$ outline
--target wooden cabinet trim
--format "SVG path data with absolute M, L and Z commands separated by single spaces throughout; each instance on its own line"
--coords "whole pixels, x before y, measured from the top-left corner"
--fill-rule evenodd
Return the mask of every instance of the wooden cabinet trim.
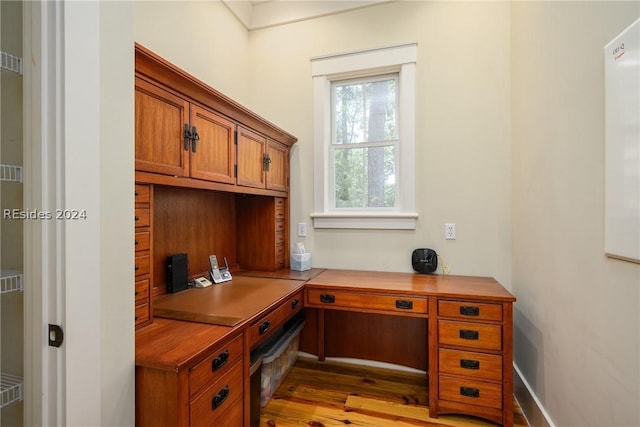
M 296 143 L 297 138 L 251 111 L 230 98 L 199 80 L 180 68 L 166 60 L 140 44 L 135 43 L 135 66 L 136 74 L 148 77 L 166 86 L 171 87 L 176 91 L 202 105 L 206 105 L 235 121 L 243 124 L 289 147 Z

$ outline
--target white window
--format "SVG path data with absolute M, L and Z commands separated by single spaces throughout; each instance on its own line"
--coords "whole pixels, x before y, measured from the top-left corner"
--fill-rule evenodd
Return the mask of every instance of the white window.
M 316 58 L 312 59 L 315 104 L 314 113 L 314 211 L 314 228 L 341 228 L 414 229 L 417 218 L 415 211 L 415 81 L 416 44 L 403 45 Z

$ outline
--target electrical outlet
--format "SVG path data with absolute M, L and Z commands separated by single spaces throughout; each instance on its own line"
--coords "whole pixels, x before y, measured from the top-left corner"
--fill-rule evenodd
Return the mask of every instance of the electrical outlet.
M 446 223 L 445 226 L 445 239 L 448 240 L 455 240 L 456 238 L 456 224 L 454 223 Z
M 297 224 L 297 235 L 301 237 L 303 237 L 307 235 L 307 225 L 305 222 L 301 222 Z

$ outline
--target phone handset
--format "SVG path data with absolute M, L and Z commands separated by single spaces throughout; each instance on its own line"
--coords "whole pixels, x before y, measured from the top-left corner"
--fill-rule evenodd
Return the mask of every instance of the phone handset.
M 229 273 L 226 257 L 225 258 L 225 267 L 219 268 L 217 258 L 214 254 L 209 257 L 211 268 L 210 272 L 212 280 L 216 283 L 226 282 L 232 279 L 230 272 Z

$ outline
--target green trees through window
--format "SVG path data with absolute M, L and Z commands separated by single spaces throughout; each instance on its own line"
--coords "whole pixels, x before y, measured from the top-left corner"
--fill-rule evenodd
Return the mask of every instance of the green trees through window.
M 394 208 L 397 203 L 396 176 L 399 144 L 398 129 L 398 75 L 387 75 L 364 79 L 332 82 L 332 139 L 330 149 L 333 161 L 334 195 L 334 208 Z

